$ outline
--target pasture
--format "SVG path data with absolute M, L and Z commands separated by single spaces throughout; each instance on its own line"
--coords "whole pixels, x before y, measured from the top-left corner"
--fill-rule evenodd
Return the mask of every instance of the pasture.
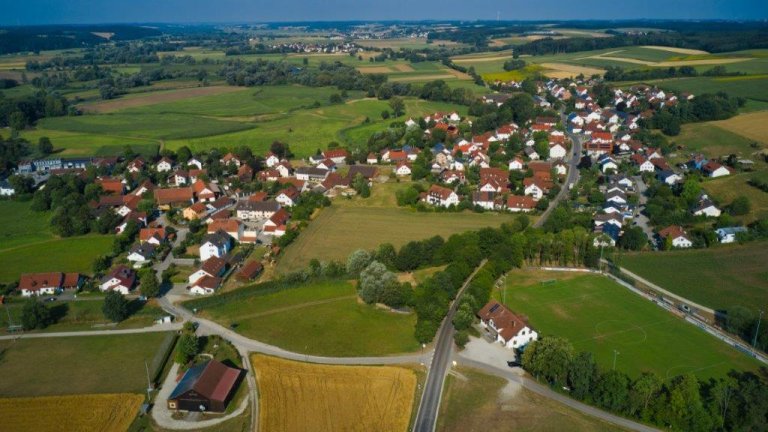
M 48 129 L 39 126 L 34 129 L 22 131 L 21 136 L 34 144 L 43 136 L 50 138 L 53 144 L 58 156 L 68 157 L 85 156 L 122 156 L 126 146 L 130 146 L 132 150 L 148 158 L 153 158 L 158 154 L 159 144 L 158 140 L 112 135 L 107 132 L 101 134 L 69 132 L 65 131 Z
M 768 111 L 759 111 L 754 113 L 742 114 L 723 121 L 712 122 L 717 126 L 752 140 L 760 142 L 764 145 L 768 146 Z
M 12 201 L 0 201 L 0 251 L 28 244 L 28 243 L 49 240 L 54 237 L 50 229 L 50 220 L 51 214 L 48 212 L 36 212 L 31 209 L 30 202 Z
M 117 393 L 123 392 L 140 393 L 145 392 L 147 381 L 144 361 L 148 362 L 152 372 L 155 358 L 168 337 L 173 337 L 171 333 L 155 332 L 142 334 L 7 340 L 0 341 L 0 374 L 4 377 L 0 382 L 0 397 L 28 397 L 72 394 Z M 30 359 L 34 359 L 34 367 L 30 367 Z
M 0 282 L 9 282 L 17 280 L 22 273 L 59 271 L 64 272 L 79 272 L 85 274 L 91 274 L 93 259 L 112 250 L 113 236 L 107 235 L 88 235 L 83 237 L 57 238 L 34 242 L 9 248 L 0 249 L 0 260 L 3 264 L 0 268 Z
M 332 260 L 344 261 L 351 252 L 357 249 L 373 249 L 382 243 L 388 242 L 398 247 L 412 240 L 419 240 L 437 235 L 441 235 L 446 238 L 452 234 L 489 226 L 499 226 L 514 219 L 513 215 L 489 213 L 480 214 L 468 212 L 456 213 L 444 213 L 418 212 L 405 208 L 348 207 L 332 206 L 322 210 L 317 218 L 304 229 L 295 242 L 286 248 L 278 263 L 278 271 L 283 273 L 305 268 L 311 259 Z
M 144 399 L 142 394 L 102 394 L 0 399 L 0 415 L 3 419 L 3 430 L 7 432 L 24 432 L 33 430 L 38 432 L 77 431 L 121 432 L 127 430 L 136 416 Z
M 757 149 L 750 147 L 753 141 L 741 135 L 738 130 L 724 128 L 722 122 L 702 122 L 685 124 L 681 128 L 681 133 L 677 136 L 668 138 L 675 144 L 684 147 L 677 154 L 681 162 L 686 162 L 690 154 L 700 152 L 709 157 L 717 159 L 734 153 L 742 157 L 752 158 Z M 737 119 L 742 115 L 732 118 Z
M 748 184 L 748 181 L 752 178 L 759 178 L 764 181 L 768 181 L 768 171 L 763 170 L 751 173 L 746 172 L 731 175 L 710 180 L 702 184 L 704 190 L 715 199 L 724 204 L 729 204 L 736 198 L 740 196 L 746 196 L 750 202 L 750 212 L 743 216 L 734 216 L 735 219 L 744 223 L 748 224 L 762 217 L 768 217 L 768 193 L 763 191 Z
M 743 245 L 730 245 L 708 249 L 677 251 L 661 253 L 642 253 L 626 254 L 622 256 L 620 265 L 672 292 L 713 309 L 729 309 L 735 306 L 741 306 L 755 310 L 768 308 L 768 269 L 765 264 L 768 260 L 768 242 L 750 242 Z
M 417 380 L 415 373 L 407 368 L 384 366 L 340 366 L 308 364 L 259 355 L 252 355 L 252 361 L 259 389 L 259 430 L 294 432 L 313 430 L 338 431 L 405 432 L 409 425 Z
M 543 431 L 603 432 L 621 430 L 614 426 L 583 414 L 570 408 L 520 387 L 518 383 L 509 383 L 503 378 L 489 375 L 468 367 L 460 367 L 456 369 L 457 374 L 449 374 L 446 378 L 436 428 L 436 432 L 462 432 L 472 430 L 481 430 L 489 432 L 504 432 L 512 430 Z
M 702 379 L 725 376 L 732 369 L 747 371 L 756 370 L 760 363 L 741 352 L 603 276 L 536 271 L 512 271 L 507 278 L 506 293 L 494 292 L 494 297 L 500 300 L 506 297 L 506 303 L 513 311 L 527 316 L 532 327 L 538 331 L 540 336 L 559 336 L 568 339 L 577 351 L 589 351 L 604 369 L 612 368 L 614 350 L 619 352 L 615 367 L 633 377 L 650 370 L 665 380 L 681 374 L 692 373 Z M 664 268 L 680 270 L 665 263 Z M 555 282 L 542 284 L 546 280 Z
M 768 101 L 768 76 L 764 75 L 749 75 L 741 77 L 700 77 L 653 81 L 649 82 L 662 88 L 678 92 L 689 92 L 693 94 L 712 93 L 723 91 L 733 96 L 737 96 L 762 101 Z
M 202 87 L 162 91 L 157 91 L 145 94 L 139 94 L 132 97 L 124 97 L 111 100 L 102 101 L 83 104 L 79 106 L 84 112 L 95 113 L 108 113 L 125 109 L 141 107 L 162 103 L 167 103 L 175 101 L 181 101 L 201 97 L 212 96 L 242 91 L 246 88 L 229 86 L 210 86 L 208 87 Z
M 325 356 L 363 356 L 384 355 L 416 351 L 419 346 L 413 335 L 416 318 L 414 314 L 397 314 L 358 302 L 356 290 L 351 282 L 332 280 L 315 282 L 269 294 L 252 296 L 203 309 L 202 315 L 226 325 L 234 324 L 236 331 L 248 337 L 292 351 Z

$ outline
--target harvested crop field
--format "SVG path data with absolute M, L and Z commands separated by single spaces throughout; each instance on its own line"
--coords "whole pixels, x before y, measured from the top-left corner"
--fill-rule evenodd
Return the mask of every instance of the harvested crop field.
M 719 127 L 756 141 L 768 144 L 768 111 L 759 111 L 757 112 L 735 116 L 727 120 L 713 122 L 713 124 Z
M 582 74 L 588 77 L 597 74 L 602 75 L 606 70 L 596 68 L 572 65 L 561 63 L 543 63 L 540 65 L 546 69 L 542 73 L 548 77 L 561 79 L 574 77 Z
M 429 75 L 421 75 L 403 76 L 399 76 L 395 75 L 390 77 L 391 82 L 392 81 L 404 82 L 419 81 L 446 80 L 454 79 L 457 77 L 452 74 L 431 74 Z
M 414 68 L 409 64 L 398 64 L 394 66 L 394 69 L 398 71 L 399 72 L 413 72 Z
M 385 74 L 392 73 L 393 69 L 388 66 L 370 66 L 366 67 L 358 67 L 357 70 L 364 74 L 373 74 L 378 73 Z
M 19 432 L 34 431 L 38 432 L 59 431 L 98 432 L 123 431 L 128 430 L 145 397 L 137 394 L 94 394 L 89 395 L 54 396 L 29 398 L 8 398 L 0 399 L 0 418 L 2 418 L 2 430 L 6 432 Z
M 106 101 L 102 102 L 85 104 L 81 105 L 82 110 L 86 112 L 97 113 L 105 113 L 112 112 L 128 108 L 133 108 L 181 100 L 194 97 L 203 96 L 210 96 L 248 90 L 244 87 L 228 86 L 211 86 L 209 87 L 200 87 L 160 92 L 153 92 L 143 95 Z
M 705 54 L 703 55 L 710 54 L 706 51 L 693 49 L 679 48 L 674 47 L 660 46 L 649 45 L 647 46 L 642 46 L 642 48 L 654 49 L 656 50 L 667 51 L 676 53 L 692 55 Z
M 333 431 L 387 432 L 406 431 L 410 421 L 417 379 L 414 372 L 405 368 L 386 366 L 337 366 L 301 363 L 262 355 L 252 355 L 252 361 L 256 374 L 259 391 L 259 430 L 293 432 L 314 430 Z
M 683 60 L 663 61 L 657 62 L 617 56 L 609 55 L 614 53 L 605 54 L 587 57 L 589 59 L 594 59 L 614 61 L 636 64 L 655 67 L 668 67 L 691 66 L 720 65 L 744 62 L 746 61 L 753 60 L 753 58 L 722 58 L 714 57 L 710 59 Z

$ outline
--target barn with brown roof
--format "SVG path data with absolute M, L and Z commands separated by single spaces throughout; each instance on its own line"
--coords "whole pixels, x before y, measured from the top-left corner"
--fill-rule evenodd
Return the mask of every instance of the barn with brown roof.
M 167 400 L 168 408 L 172 410 L 207 412 L 223 412 L 233 396 L 242 376 L 242 370 L 230 367 L 216 360 L 210 360 L 187 370 Z

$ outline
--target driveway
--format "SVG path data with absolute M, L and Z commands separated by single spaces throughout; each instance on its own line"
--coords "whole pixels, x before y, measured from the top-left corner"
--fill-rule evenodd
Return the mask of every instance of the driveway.
M 176 385 L 176 378 L 179 373 L 179 365 L 174 363 L 160 388 L 159 392 L 155 398 L 156 402 L 151 411 L 152 418 L 158 425 L 165 429 L 178 430 L 196 430 L 216 425 L 241 415 L 249 405 L 250 394 L 243 399 L 238 407 L 230 414 L 206 420 L 178 420 L 173 418 L 174 411 L 168 409 L 166 402 Z M 239 385 L 248 385 L 245 381 Z
M 647 216 L 643 213 L 648 199 L 646 195 L 647 187 L 641 176 L 634 176 L 633 179 L 637 185 L 637 192 L 639 201 L 638 204 L 638 215 L 634 219 L 637 226 L 641 228 L 646 235 L 649 241 L 656 250 L 656 244 L 654 240 L 654 233 L 649 220 Z

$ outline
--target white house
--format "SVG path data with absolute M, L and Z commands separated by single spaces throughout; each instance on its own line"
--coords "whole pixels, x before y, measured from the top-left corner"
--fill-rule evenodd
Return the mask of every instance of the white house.
M 699 216 L 713 217 L 716 218 L 721 215 L 721 210 L 716 207 L 715 204 L 708 200 L 704 200 L 696 207 L 692 211 L 694 215 Z
M 565 146 L 559 143 L 555 143 L 555 144 L 550 146 L 549 151 L 549 159 L 561 159 L 565 157 L 567 153 Z
M 395 172 L 397 176 L 406 176 L 411 175 L 411 170 L 410 165 L 404 162 L 399 162 L 395 171 Z
M 187 161 L 187 166 L 190 167 L 194 166 L 195 167 L 199 170 L 203 169 L 203 163 L 202 161 L 194 157 Z
M 300 195 L 298 191 L 294 188 L 283 189 L 275 198 L 275 202 L 276 201 L 281 205 L 285 207 L 291 207 L 295 205 Z
M 265 159 L 265 165 L 270 168 L 274 167 L 275 166 L 280 163 L 280 159 L 273 153 L 271 152 L 270 151 Z
M 105 292 L 110 290 L 119 292 L 124 295 L 128 294 L 134 286 L 136 275 L 134 271 L 126 266 L 121 265 L 114 268 L 105 276 L 101 279 L 100 288 L 101 291 Z
M 511 171 L 518 170 L 522 170 L 524 166 L 522 159 L 518 158 L 514 158 L 516 159 L 511 160 L 508 165 L 508 169 Z
M 189 289 L 190 293 L 194 295 L 212 295 L 219 286 L 221 282 L 221 278 L 213 277 L 207 275 L 200 278 L 191 285 Z
M 165 157 L 163 157 L 156 165 L 156 171 L 161 172 L 167 172 L 171 171 L 173 167 L 173 163 L 169 158 Z
M 459 197 L 453 190 L 433 184 L 428 191 L 425 200 L 430 204 L 444 207 L 448 207 L 459 204 Z
M 525 187 L 524 192 L 525 196 L 532 196 L 536 201 L 540 200 L 544 196 L 545 192 L 544 188 L 535 181 Z
M 231 245 L 230 236 L 222 231 L 220 231 L 213 234 L 209 234 L 205 236 L 199 250 L 200 257 L 201 261 L 206 261 L 212 257 L 216 257 L 221 258 L 229 252 Z
M 659 233 L 659 237 L 666 242 L 668 238 L 671 239 L 672 247 L 679 248 L 689 248 L 693 246 L 692 242 L 682 227 L 678 225 L 673 225 L 663 229 Z
M 736 241 L 738 233 L 746 233 L 748 230 L 744 227 L 725 227 L 714 230 L 716 233 L 721 244 L 722 243 L 732 243 Z
M 0 196 L 11 196 L 15 194 L 15 191 L 13 187 L 5 180 L 0 180 Z
M 702 172 L 706 175 L 711 178 L 715 178 L 730 175 L 731 173 L 729 169 L 723 166 L 718 163 L 713 161 L 710 161 L 703 166 L 702 167 Z
M 529 327 L 525 320 L 515 314 L 503 305 L 494 300 L 492 300 L 481 309 L 478 314 L 481 320 L 481 326 L 498 342 L 507 348 L 512 349 L 521 348 L 529 343 L 538 339 L 538 335 L 536 331 Z

